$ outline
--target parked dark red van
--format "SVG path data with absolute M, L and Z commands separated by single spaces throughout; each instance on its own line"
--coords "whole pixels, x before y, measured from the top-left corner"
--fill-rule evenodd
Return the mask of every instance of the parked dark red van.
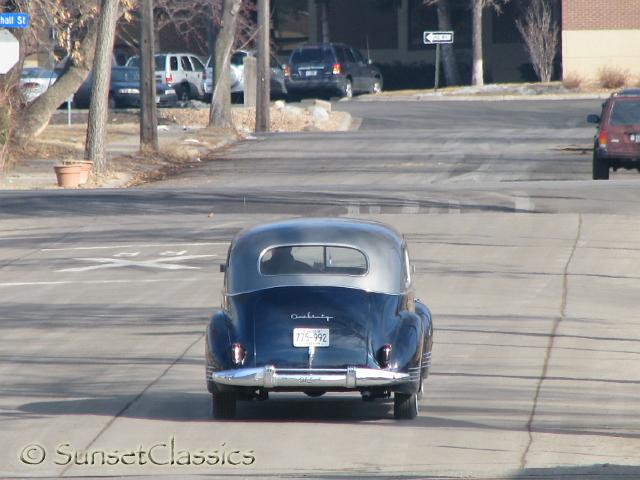
M 597 132 L 594 138 L 593 163 L 593 180 L 604 180 L 609 179 L 610 168 L 615 171 L 620 168 L 629 169 L 637 169 L 640 173 L 640 89 L 625 89 L 612 95 L 603 104 L 601 116 L 590 115 L 586 118 L 588 122 L 597 124 Z

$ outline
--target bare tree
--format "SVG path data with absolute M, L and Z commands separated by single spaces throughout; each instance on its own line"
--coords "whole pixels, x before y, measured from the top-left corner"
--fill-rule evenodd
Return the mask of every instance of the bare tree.
M 209 125 L 226 128 L 232 128 L 230 82 L 229 75 L 230 61 L 237 25 L 237 20 L 241 4 L 241 0 L 223 0 L 220 29 L 215 44 L 215 57 L 213 78 L 214 82 L 210 112 Z
M 472 77 L 472 84 L 479 86 L 484 85 L 484 73 L 483 50 L 482 41 L 483 43 L 482 22 L 483 10 L 489 6 L 499 13 L 501 12 L 502 8 L 510 0 L 470 0 L 472 12 L 472 50 L 473 54 Z
M 531 0 L 525 10 L 522 18 L 516 20 L 516 25 L 523 38 L 527 51 L 535 72 L 541 82 L 549 82 L 553 75 L 553 64 L 558 48 L 559 27 L 557 21 L 554 17 L 551 5 L 548 0 Z
M 188 50 L 207 51 L 209 42 L 207 35 L 208 30 L 213 26 L 214 30 L 219 30 L 221 21 L 223 0 L 155 0 L 154 14 L 156 30 L 159 32 L 168 27 L 172 27 L 183 40 Z M 234 41 L 235 46 L 243 45 L 251 41 L 255 32 L 254 13 L 256 9 L 254 0 L 241 0 L 236 26 Z
M 106 170 L 107 162 L 105 149 L 109 106 L 109 87 L 112 63 L 112 56 L 116 25 L 119 14 L 119 0 L 102 0 L 100 13 L 96 48 L 93 69 L 90 106 L 85 148 L 85 158 L 94 162 L 94 170 L 99 174 Z
M 58 46 L 66 51 L 66 55 L 60 76 L 53 85 L 31 103 L 21 106 L 12 119 L 11 142 L 21 144 L 25 143 L 42 132 L 59 105 L 65 102 L 78 88 L 86 78 L 91 69 L 96 47 L 98 3 L 94 0 L 19 0 L 29 5 L 30 19 L 32 24 L 29 29 L 34 39 L 29 45 L 33 45 L 30 54 L 38 51 L 38 39 L 47 36 L 49 30 L 53 31 Z M 128 19 L 134 0 L 122 0 L 124 17 Z

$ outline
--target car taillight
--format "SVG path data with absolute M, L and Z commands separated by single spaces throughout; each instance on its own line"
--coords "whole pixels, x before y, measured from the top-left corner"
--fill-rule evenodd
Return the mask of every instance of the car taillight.
M 606 131 L 602 130 L 598 135 L 598 145 L 603 148 L 606 148 L 607 144 L 607 135 Z
M 290 67 L 288 65 L 284 65 L 283 68 L 284 76 L 288 78 L 290 78 L 291 74 Z
M 332 74 L 337 75 L 341 73 L 341 64 L 337 63 L 334 63 L 332 67 Z
M 238 366 L 242 365 L 245 362 L 246 352 L 243 346 L 239 343 L 233 343 L 231 348 L 232 352 L 232 360 L 235 365 Z
M 379 363 L 382 368 L 386 368 L 390 365 L 391 353 L 392 348 L 390 344 L 384 344 L 378 352 L 378 359 Z
M 171 84 L 173 82 L 173 78 L 172 73 L 168 73 L 167 75 L 166 73 L 165 79 L 167 84 Z

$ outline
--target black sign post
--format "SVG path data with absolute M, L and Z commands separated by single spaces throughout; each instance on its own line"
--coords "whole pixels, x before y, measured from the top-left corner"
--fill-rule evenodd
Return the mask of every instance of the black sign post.
M 453 44 L 454 40 L 454 31 L 423 31 L 423 41 L 425 45 L 436 45 L 435 77 L 434 84 L 434 90 L 437 91 L 439 86 L 440 68 L 440 44 Z

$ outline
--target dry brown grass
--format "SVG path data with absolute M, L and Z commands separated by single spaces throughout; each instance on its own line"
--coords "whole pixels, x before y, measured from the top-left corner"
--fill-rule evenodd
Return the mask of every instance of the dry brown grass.
M 564 87 L 569 89 L 576 90 L 580 89 L 584 83 L 584 79 L 580 76 L 573 72 L 571 72 L 563 76 L 562 82 Z
M 630 74 L 628 70 L 626 70 L 608 66 L 609 67 L 602 67 L 598 73 L 598 80 L 600 88 L 611 89 L 616 89 L 624 87 L 630 83 Z

